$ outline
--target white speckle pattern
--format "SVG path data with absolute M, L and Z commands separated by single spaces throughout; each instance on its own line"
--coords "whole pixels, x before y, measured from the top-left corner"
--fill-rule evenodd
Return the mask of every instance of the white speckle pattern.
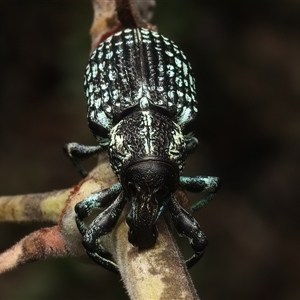
M 140 107 L 143 111 L 144 110 L 149 108 L 149 101 L 146 97 L 142 97 L 140 101 Z
M 126 117 L 114 126 L 111 131 L 111 138 L 109 148 L 110 158 L 113 162 L 112 167 L 117 176 L 119 176 L 125 165 L 131 162 L 148 157 L 154 157 L 166 161 L 170 161 L 179 167 L 179 173 L 182 173 L 186 156 L 186 142 L 180 126 L 167 117 L 150 110 L 146 110 L 144 111 L 137 111 L 133 113 L 131 117 Z M 129 127 L 131 130 L 127 131 Z
M 165 51 L 165 52 L 169 57 L 173 57 L 175 55 L 173 53 L 169 51 Z
M 172 41 L 156 32 L 141 28 L 143 29 L 126 29 L 113 35 L 100 44 L 92 54 L 86 68 L 84 83 L 85 90 L 88 101 L 88 118 L 110 132 L 114 119 L 118 119 L 125 109 L 135 106 L 146 107 L 145 98 L 149 109 L 155 109 L 155 105 L 161 106 L 173 116 L 176 123 L 183 129 L 187 124 L 195 119 L 197 108 L 197 102 L 195 96 L 195 84 L 190 65 L 182 51 Z

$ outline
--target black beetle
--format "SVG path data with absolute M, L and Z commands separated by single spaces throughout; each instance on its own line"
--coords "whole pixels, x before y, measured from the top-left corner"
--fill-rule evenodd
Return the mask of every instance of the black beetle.
M 207 240 L 198 223 L 178 202 L 174 196 L 175 191 L 180 188 L 193 192 L 208 191 L 207 196 L 192 207 L 192 211 L 198 210 L 214 197 L 220 182 L 217 177 L 205 176 L 188 177 L 181 176 L 187 155 L 197 146 L 198 142 L 192 134 L 191 129 L 197 113 L 197 102 L 195 98 L 195 84 L 190 65 L 182 51 L 170 40 L 154 31 L 141 28 L 123 30 L 106 39 L 92 54 L 87 64 L 84 83 L 85 91 L 88 102 L 88 125 L 98 142 L 98 146 L 87 146 L 74 143 L 65 144 L 64 151 L 84 177 L 88 175 L 79 161 L 107 149 L 112 169 L 119 179 L 118 183 L 107 189 L 93 194 L 75 206 L 77 225 L 83 237 L 83 243 L 88 255 L 98 263 L 111 271 L 118 271 L 117 265 L 111 260 L 99 241 L 100 237 L 112 231 L 126 203 L 130 202 L 131 208 L 126 219 L 129 229 L 128 239 L 130 243 L 141 249 L 151 247 L 155 244 L 157 237 L 156 223 L 163 211 L 168 209 L 177 232 L 189 238 L 195 254 L 185 262 L 188 267 L 194 265 L 202 256 Z M 88 228 L 84 220 L 96 207 L 105 209 L 94 220 Z

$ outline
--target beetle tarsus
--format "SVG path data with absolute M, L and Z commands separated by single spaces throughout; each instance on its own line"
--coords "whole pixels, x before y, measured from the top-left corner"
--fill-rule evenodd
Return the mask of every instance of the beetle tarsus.
M 94 252 L 86 251 L 87 255 L 98 264 L 108 270 L 114 273 L 119 274 L 119 272 L 117 264 L 111 260 L 104 257 L 102 253 L 102 255 L 100 255 L 96 252 Z

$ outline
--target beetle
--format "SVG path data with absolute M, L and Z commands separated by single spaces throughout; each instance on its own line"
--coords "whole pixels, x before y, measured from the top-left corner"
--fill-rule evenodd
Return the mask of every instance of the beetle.
M 201 208 L 214 197 L 219 185 L 219 178 L 211 176 L 186 177 L 182 175 L 187 155 L 193 151 L 199 142 L 192 134 L 192 129 L 197 113 L 197 105 L 194 79 L 191 67 L 184 54 L 175 43 L 157 32 L 142 28 L 136 28 L 120 31 L 109 37 L 94 50 L 90 57 L 85 71 L 84 86 L 87 102 L 87 114 L 88 126 L 98 142 L 98 146 L 88 146 L 76 143 L 69 143 L 64 146 L 65 153 L 84 177 L 88 174 L 79 161 L 98 154 L 103 151 L 108 151 L 111 166 L 119 181 L 117 184 L 93 194 L 75 206 L 77 226 L 83 237 L 83 244 L 89 256 L 96 262 L 111 271 L 118 272 L 118 267 L 101 244 L 100 237 L 112 231 L 126 203 L 131 205 L 126 221 L 129 227 L 128 238 L 129 242 L 140 249 L 150 248 L 155 245 L 158 233 L 156 228 L 157 220 L 168 209 L 175 228 L 179 234 L 188 238 L 195 253 L 186 261 L 187 268 L 193 266 L 201 257 L 207 244 L 207 239 L 196 220 L 179 203 L 173 193 L 179 188 L 192 192 L 208 192 L 205 197 L 192 206 L 191 210 L 195 211 Z M 94 209 L 103 209 L 88 227 L 84 221 Z

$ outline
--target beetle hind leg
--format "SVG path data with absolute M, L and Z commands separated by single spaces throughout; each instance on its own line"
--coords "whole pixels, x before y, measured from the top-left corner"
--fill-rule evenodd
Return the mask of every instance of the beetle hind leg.
M 168 204 L 169 210 L 170 211 L 173 223 L 179 235 L 183 235 L 190 240 L 190 244 L 194 251 L 194 253 L 186 262 L 187 267 L 190 268 L 199 261 L 203 254 L 204 250 L 208 243 L 206 236 L 201 229 L 198 223 L 195 218 L 191 216 L 188 212 L 181 207 L 176 199 L 172 196 Z
M 82 177 L 86 177 L 89 173 L 85 170 L 80 161 L 86 159 L 87 159 L 98 154 L 104 150 L 103 147 L 99 146 L 89 146 L 80 144 L 73 142 L 72 143 L 68 143 L 64 145 L 63 149 L 65 154 L 71 161 L 81 175 Z

